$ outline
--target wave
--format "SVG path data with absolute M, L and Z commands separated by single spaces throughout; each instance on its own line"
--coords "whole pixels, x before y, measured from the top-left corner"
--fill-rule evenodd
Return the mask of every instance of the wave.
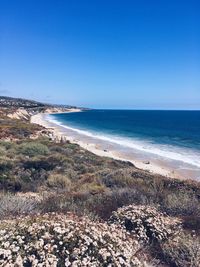
M 200 168 L 200 153 L 197 152 L 190 149 L 184 149 L 176 146 L 168 145 L 157 144 L 142 140 L 142 141 L 135 138 L 128 138 L 114 135 L 104 134 L 98 134 L 95 132 L 80 129 L 71 127 L 66 125 L 59 121 L 53 118 L 52 115 L 47 115 L 47 120 L 64 128 L 75 132 L 81 135 L 97 139 L 129 148 L 147 153 L 153 154 L 157 156 L 163 157 L 171 160 L 175 160 L 180 161 L 193 166 Z

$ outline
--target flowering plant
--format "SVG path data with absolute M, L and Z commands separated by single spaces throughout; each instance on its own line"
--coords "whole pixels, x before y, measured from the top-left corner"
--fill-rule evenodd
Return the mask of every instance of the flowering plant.
M 109 222 L 120 225 L 127 230 L 135 235 L 137 239 L 145 242 L 154 241 L 159 241 L 167 239 L 171 235 L 175 234 L 180 228 L 181 222 L 178 218 L 170 217 L 163 213 L 159 212 L 156 208 L 148 206 L 142 206 L 129 205 L 118 209 L 118 210 L 113 212 L 112 216 L 110 218 Z
M 94 222 L 86 217 L 78 217 L 71 214 L 66 215 L 52 213 L 50 214 L 40 215 L 33 217 L 27 216 L 13 222 L 3 221 L 1 225 L 0 236 L 0 266 L 47 266 L 51 267 L 58 266 L 106 266 L 127 266 L 138 267 L 143 266 L 139 260 L 134 256 L 139 248 L 139 243 L 129 236 L 127 232 L 115 225 L 110 225 L 100 222 Z

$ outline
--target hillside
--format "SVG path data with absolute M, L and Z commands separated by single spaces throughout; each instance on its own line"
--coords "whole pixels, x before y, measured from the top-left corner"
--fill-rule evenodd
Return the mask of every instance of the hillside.
M 53 108 L 51 107 L 58 108 L 66 108 L 70 109 L 72 108 L 76 108 L 76 106 L 68 105 L 64 105 L 52 104 L 44 103 L 32 100 L 26 100 L 28 99 L 10 97 L 4 96 L 0 96 L 0 107 L 11 108 L 23 108 L 27 109 L 32 108 Z
M 63 108 L 56 106 L 35 106 L 34 102 L 23 100 L 30 107 L 22 107 L 18 99 L 11 99 L 11 106 L 2 106 L 0 116 L 0 266 L 89 266 L 138 267 L 199 267 L 200 257 L 200 183 L 193 181 L 183 181 L 152 174 L 137 168 L 131 163 L 112 159 L 107 157 L 99 157 L 75 144 L 63 140 L 55 142 L 48 134 L 48 130 L 35 124 L 30 124 L 28 117 L 24 119 L 9 117 L 9 114 L 15 114 L 18 109 L 28 112 L 43 112 L 47 110 L 56 112 Z
M 23 120 L 30 120 L 31 116 L 40 112 L 54 113 L 61 112 L 65 112 L 71 109 L 75 109 L 78 107 L 67 105 L 62 105 L 48 104 L 35 101 L 31 100 L 25 100 L 27 99 L 8 97 L 4 96 L 0 96 L 0 113 L 1 117 L 5 117 L 13 119 Z M 80 108 L 83 109 L 85 108 Z
M 10 97 L 0 96 L 0 139 L 9 141 L 14 140 L 20 140 L 24 138 L 36 138 L 40 136 L 48 136 L 48 131 L 42 127 L 38 125 L 29 123 L 31 116 L 36 114 L 40 112 L 44 113 L 45 112 L 49 113 L 64 112 L 68 111 L 71 109 L 76 107 L 68 105 L 56 105 L 41 103 L 36 101 L 28 100 L 20 98 L 14 98 Z
M 49 105 L 35 101 L 31 100 L 28 100 L 20 98 L 16 98 L 4 96 L 0 96 L 0 107 L 15 108 L 35 108 L 47 106 L 51 106 Z

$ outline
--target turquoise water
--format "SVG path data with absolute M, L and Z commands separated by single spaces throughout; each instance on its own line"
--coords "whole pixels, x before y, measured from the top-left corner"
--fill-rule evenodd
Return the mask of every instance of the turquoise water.
M 55 114 L 49 116 L 51 120 L 65 127 L 70 128 L 83 135 L 89 136 L 101 139 L 101 140 L 113 142 L 121 146 L 134 149 L 170 159 L 177 160 L 190 164 L 197 167 L 200 167 L 200 111 L 164 111 L 120 110 L 91 110 L 87 111 L 72 113 Z

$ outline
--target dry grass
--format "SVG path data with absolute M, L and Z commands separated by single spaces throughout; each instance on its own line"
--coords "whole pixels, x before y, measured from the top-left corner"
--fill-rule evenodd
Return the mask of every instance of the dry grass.
M 9 217 L 15 217 L 23 215 L 32 214 L 34 214 L 38 212 L 39 210 L 39 203 L 40 203 L 37 199 L 33 198 L 23 197 L 15 195 L 9 194 L 1 194 L 0 197 L 0 217 L 1 219 Z
M 192 236 L 188 234 L 182 234 L 173 239 L 168 240 L 167 242 L 162 245 L 162 248 L 165 259 L 168 260 L 169 263 L 174 265 L 178 267 L 199 267 L 200 265 L 200 238 L 193 235 L 194 236 Z
M 61 189 L 65 190 L 70 191 L 72 183 L 70 179 L 66 176 L 61 174 L 54 174 L 52 173 L 48 178 L 47 182 L 49 186 L 49 187 Z

